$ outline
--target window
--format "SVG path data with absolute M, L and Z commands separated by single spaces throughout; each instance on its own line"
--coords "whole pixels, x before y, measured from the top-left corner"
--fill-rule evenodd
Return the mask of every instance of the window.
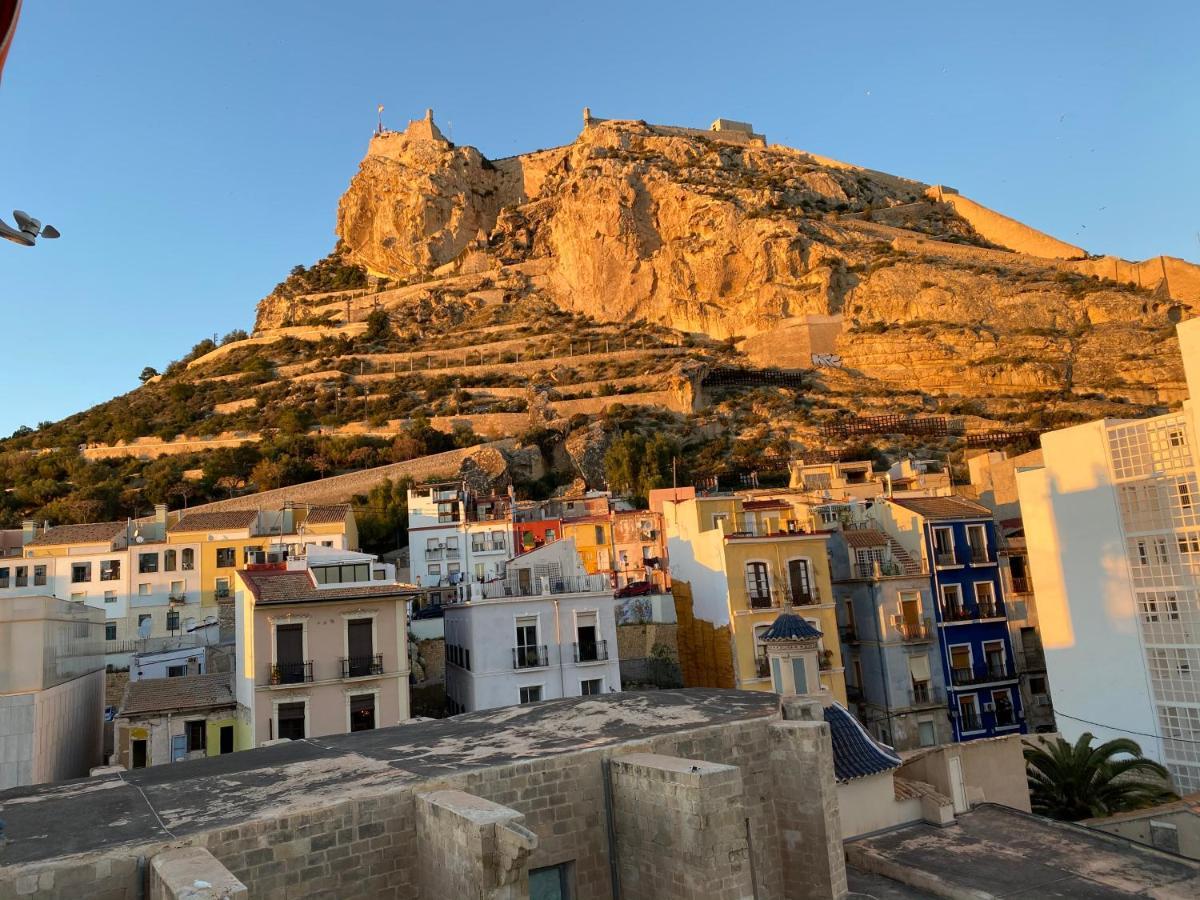
M 274 682 L 283 684 L 302 683 L 309 680 L 310 670 L 304 659 L 304 624 L 291 623 L 287 624 L 281 623 L 275 625 L 275 642 L 276 648 Z
M 729 517 L 727 513 L 718 513 L 712 515 L 712 527 L 715 529 L 722 529 L 723 523 L 727 526 Z
M 46 585 L 47 581 L 47 567 L 44 565 L 36 565 L 34 568 L 34 585 Z
M 117 622 L 107 622 L 105 625 L 105 641 L 117 641 Z
M 8 588 L 10 585 L 10 570 L 8 567 L 0 568 L 0 588 Z
M 28 566 L 17 566 L 15 570 L 15 587 L 23 587 L 28 586 Z
M 167 630 L 173 633 L 176 631 L 180 630 L 180 613 L 176 610 L 172 609 L 167 612 L 166 619 L 166 626 Z
M 1029 689 L 1032 694 L 1037 695 L 1044 695 L 1047 693 L 1046 686 L 1046 678 L 1043 676 L 1032 676 L 1029 680 Z
M 474 576 L 477 581 L 481 581 L 484 579 L 485 571 L 484 563 L 475 563 L 473 569 Z
M 598 629 L 596 613 L 578 613 L 576 621 L 576 661 L 581 662 L 592 662 L 604 658 L 604 644 L 598 640 Z
M 569 900 L 573 895 L 571 888 L 571 872 L 573 864 L 569 862 L 557 865 L 529 870 L 529 894 L 530 900 Z
M 440 577 L 441 571 L 441 565 L 438 563 L 432 563 L 427 566 L 427 574 L 431 576 Z
M 544 539 L 546 543 L 552 542 L 556 540 L 556 533 L 555 529 L 546 529 L 544 535 Z
M 305 703 L 280 703 L 277 709 L 277 728 L 278 738 L 283 739 L 296 740 L 305 738 Z
M 185 583 L 182 581 L 172 581 L 170 584 L 170 596 L 177 598 L 182 598 L 185 592 Z
M 999 613 L 995 600 L 995 591 L 993 583 L 989 582 L 975 582 L 974 587 L 975 599 L 981 618 L 989 618 L 996 617 Z
M 769 570 L 767 562 L 746 562 L 746 585 L 750 606 L 756 608 L 771 607 L 771 600 Z
M 979 715 L 979 710 L 976 696 L 971 694 L 959 696 L 960 729 L 960 733 L 965 733 L 979 731 L 983 728 Z
M 818 603 L 819 599 L 813 589 L 809 563 L 807 559 L 794 559 L 787 562 L 789 585 L 792 602 L 799 605 L 806 605 Z
M 167 677 L 184 677 L 187 673 L 187 668 L 186 663 L 182 665 L 173 665 L 167 667 Z
M 375 715 L 375 694 L 350 696 L 350 732 L 355 732 L 371 730 L 376 728 Z
M 448 576 L 460 574 L 461 568 L 461 564 L 457 562 L 448 562 L 446 571 Z
M 91 581 L 91 563 L 73 563 L 71 569 L 71 579 L 72 583 L 83 583 Z
M 598 695 L 603 693 L 603 679 L 599 678 L 597 679 L 590 679 L 581 681 L 580 686 L 580 690 L 581 696 Z
M 228 578 L 217 578 L 215 581 L 215 595 L 217 599 L 221 599 L 228 598 L 230 593 L 230 582 Z
M 951 527 L 933 527 L 932 532 L 935 560 L 935 564 L 939 566 L 949 566 L 957 564 L 954 549 L 953 533 Z
M 596 525 L 598 526 L 594 526 L 595 538 L 595 543 L 597 546 L 601 546 L 605 544 L 605 531 L 603 526 Z
M 104 560 L 100 562 L 100 581 L 109 581 L 120 580 L 121 562 L 118 558 L 110 560 Z
M 1003 641 L 988 641 L 983 644 L 984 659 L 986 660 L 988 677 L 995 678 L 1007 677 L 1008 671 Z
M 993 713 L 996 727 L 1003 727 L 1016 725 L 1015 710 L 1008 691 L 993 691 L 992 696 Z
M 177 566 L 177 551 L 174 549 L 166 549 L 163 554 L 163 567 L 164 571 L 171 572 L 175 571 Z
M 542 701 L 542 686 L 540 685 L 521 687 L 519 690 L 519 704 L 525 704 Z
M 86 599 L 87 595 L 86 591 L 82 592 L 72 592 L 69 598 L 73 601 L 78 601 L 82 602 Z
M 181 569 L 184 571 L 189 571 L 194 570 L 194 550 L 191 548 L 184 548 L 181 553 Z
M 934 723 L 930 720 L 923 720 L 918 722 L 918 734 L 920 746 L 933 746 L 936 742 L 936 736 Z
M 944 584 L 941 586 L 942 596 L 943 618 L 950 620 L 961 619 L 964 615 L 961 586 L 954 584 Z
M 348 653 L 347 664 L 345 668 L 345 677 L 362 677 L 381 673 L 376 663 L 373 640 L 374 620 L 370 618 L 347 619 L 346 626 L 346 642 Z
M 138 573 L 143 574 L 157 572 L 159 567 L 159 558 L 157 552 L 153 553 L 140 553 L 138 556 Z
M 971 556 L 971 563 L 982 563 L 991 561 L 989 556 L 986 531 L 985 525 L 980 524 L 972 524 L 967 526 L 967 535 Z
M 370 563 L 352 563 L 339 565 L 313 567 L 312 570 L 314 578 L 318 584 L 329 584 L 363 582 L 371 580 Z
M 805 665 L 803 658 L 792 658 L 792 665 L 794 692 L 798 695 L 804 695 L 808 693 L 808 682 Z
M 219 568 L 230 568 L 234 567 L 236 563 L 235 548 L 229 547 L 224 548 L 218 548 L 216 554 L 216 566 Z
M 138 584 L 138 592 L 139 596 L 149 596 L 152 592 L 150 583 L 143 582 Z
M 139 632 L 144 623 L 152 623 L 152 614 L 139 614 L 138 618 L 138 622 Z
M 104 590 L 104 601 L 106 604 L 113 603 L 117 603 L 117 592 L 110 590 Z
M 524 616 L 516 619 L 515 626 L 516 641 L 515 646 L 515 668 L 525 668 L 544 665 L 545 661 L 541 657 L 540 648 L 538 644 L 537 623 L 537 616 Z

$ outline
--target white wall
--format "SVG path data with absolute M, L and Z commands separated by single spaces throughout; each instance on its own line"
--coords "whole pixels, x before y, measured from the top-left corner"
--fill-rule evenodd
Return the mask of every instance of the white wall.
M 730 619 L 728 581 L 725 569 L 724 534 L 718 527 L 702 530 L 699 520 L 697 503 L 693 500 L 678 503 L 668 502 L 663 503 L 664 528 L 667 539 L 667 550 L 672 581 L 683 581 L 689 584 L 693 596 L 693 616 L 716 625 L 729 625 Z
M 837 784 L 836 789 L 843 840 L 849 840 L 856 837 L 898 825 L 922 820 L 921 801 L 917 799 L 900 801 L 895 798 L 893 771 L 881 773 Z
M 1016 474 L 1049 681 L 1061 733 L 1070 742 L 1088 730 L 1100 741 L 1128 735 L 1124 731 L 1158 734 L 1119 513 L 1108 462 L 1105 423 L 1098 421 L 1042 435 L 1045 467 Z M 1146 755 L 1161 760 L 1161 748 L 1155 739 L 1134 735 Z M 1121 731 L 1082 722 L 1077 719 L 1120 727 Z

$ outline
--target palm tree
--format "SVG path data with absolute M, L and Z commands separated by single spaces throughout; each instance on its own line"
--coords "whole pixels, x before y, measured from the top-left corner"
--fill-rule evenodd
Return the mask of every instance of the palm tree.
M 1027 747 L 1024 751 L 1033 812 L 1063 821 L 1076 821 L 1145 807 L 1179 798 L 1163 785 L 1169 774 L 1164 767 L 1142 756 L 1140 745 L 1127 738 L 1113 739 L 1093 748 L 1094 735 L 1085 732 L 1073 745 L 1058 737 L 1052 743 L 1041 738 L 1039 747 Z M 1150 776 L 1151 780 L 1139 779 L 1143 776 Z

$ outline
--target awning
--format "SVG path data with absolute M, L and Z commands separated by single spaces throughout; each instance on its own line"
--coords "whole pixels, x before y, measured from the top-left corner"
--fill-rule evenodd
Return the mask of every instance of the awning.
M 928 655 L 922 655 L 909 656 L 908 663 L 911 676 L 914 682 L 928 682 L 931 678 Z

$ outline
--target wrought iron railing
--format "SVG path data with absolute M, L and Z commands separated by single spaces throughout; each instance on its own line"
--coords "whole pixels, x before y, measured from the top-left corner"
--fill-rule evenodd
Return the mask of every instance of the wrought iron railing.
M 383 655 L 372 655 L 370 656 L 346 657 L 340 659 L 342 670 L 342 678 L 365 677 L 383 674 Z
M 547 645 L 518 645 L 513 648 L 513 669 L 522 669 L 546 667 L 548 663 Z
M 313 664 L 311 660 L 300 662 L 272 664 L 270 670 L 270 682 L 273 685 L 313 682 Z
M 929 619 L 925 619 L 912 622 L 904 621 L 896 623 L 896 629 L 902 640 L 908 642 L 918 642 L 931 640 L 933 635 L 932 625 Z
M 590 642 L 577 642 L 573 644 L 575 663 L 581 663 L 603 661 L 609 658 L 606 640 L 598 640 Z
M 956 686 L 964 686 L 1012 679 L 1016 677 L 1010 663 L 1006 662 L 981 665 L 970 667 L 959 667 L 951 669 L 951 681 Z

